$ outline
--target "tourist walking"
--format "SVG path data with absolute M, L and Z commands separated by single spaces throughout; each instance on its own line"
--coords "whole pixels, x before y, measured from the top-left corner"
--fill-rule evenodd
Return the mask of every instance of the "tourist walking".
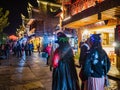
M 49 65 L 49 60 L 51 59 L 49 59 L 51 54 L 52 44 L 51 42 L 50 42 L 45 49 L 45 51 L 47 54 L 48 55 L 46 59 L 47 59 L 46 64 L 47 65 Z
M 39 55 L 41 51 L 41 47 L 40 42 L 37 47 L 37 48 Z

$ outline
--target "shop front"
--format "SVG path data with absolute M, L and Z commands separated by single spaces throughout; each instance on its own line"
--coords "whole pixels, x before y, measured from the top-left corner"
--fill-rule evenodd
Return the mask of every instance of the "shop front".
M 91 34 L 101 34 L 102 44 L 103 49 L 106 51 L 111 61 L 111 64 L 114 66 L 116 66 L 116 60 L 115 45 L 115 31 L 114 33 L 115 29 L 115 26 L 109 26 L 111 27 L 107 27 L 97 28 L 99 27 L 95 28 L 90 29 L 92 28 L 88 28 L 84 30 L 85 29 L 81 30 L 77 30 L 81 32 L 81 40 L 79 40 L 84 42 Z
M 71 28 L 65 28 L 65 30 L 63 30 L 65 34 L 66 34 L 69 39 L 69 42 L 73 50 L 74 54 L 75 55 L 78 51 L 78 36 L 76 30 Z
M 100 2 L 96 0 L 85 0 L 81 1 L 81 0 L 79 1 L 74 3 L 70 5 L 65 5 L 66 10 L 67 14 L 64 14 L 68 16 L 64 16 L 65 18 L 62 23 L 62 25 L 63 27 L 72 28 L 76 29 L 78 36 L 78 45 L 79 43 L 79 42 L 84 41 L 92 34 L 100 33 L 101 35 L 102 41 L 102 45 L 105 50 L 109 56 L 110 60 L 111 60 L 111 64 L 114 66 L 119 66 L 117 67 L 120 68 L 120 62 L 119 65 L 118 64 L 119 60 L 120 60 L 118 54 L 116 54 L 116 43 L 115 34 L 116 36 L 115 30 L 117 25 L 120 24 L 120 23 L 118 23 L 120 16 L 120 2 L 119 0 L 113 1 L 115 0 L 100 0 Z M 71 17 L 70 18 L 66 20 L 67 17 Z M 108 5 L 109 2 L 109 7 Z M 68 11 L 69 9 L 69 13 Z
M 31 44 L 32 42 L 34 46 L 34 51 L 38 51 L 38 48 L 37 48 L 40 43 L 41 46 L 42 41 L 42 37 L 38 37 L 40 36 L 36 37 L 32 37 L 30 40 Z

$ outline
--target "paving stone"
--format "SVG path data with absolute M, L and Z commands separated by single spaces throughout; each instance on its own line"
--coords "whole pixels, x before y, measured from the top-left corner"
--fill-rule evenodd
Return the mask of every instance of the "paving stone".
M 47 90 L 45 88 L 40 81 L 36 81 L 38 82 L 33 82 L 23 85 L 25 89 L 30 90 Z

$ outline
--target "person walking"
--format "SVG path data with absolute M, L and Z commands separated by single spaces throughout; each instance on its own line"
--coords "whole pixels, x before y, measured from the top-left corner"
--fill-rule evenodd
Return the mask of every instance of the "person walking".
M 50 56 L 52 52 L 51 51 L 52 47 L 52 43 L 50 42 L 45 49 L 45 51 L 47 54 L 48 55 L 46 59 L 46 65 L 49 65 Z
M 29 54 L 29 44 L 27 40 L 24 47 L 25 49 L 25 53 L 27 57 Z
M 87 55 L 85 62 L 83 66 L 83 72 L 86 77 L 88 77 L 87 83 L 86 86 L 87 84 L 87 89 L 85 90 L 104 90 L 105 77 L 110 69 L 111 64 L 108 56 L 104 49 L 102 48 L 100 34 L 92 34 L 90 37 L 90 41 L 92 45 L 90 49 L 90 51 L 89 55 Z
M 8 41 L 5 45 L 5 53 L 6 59 L 9 59 L 10 49 L 10 43 Z
M 21 60 L 26 60 L 25 48 L 25 44 L 27 43 L 23 42 L 22 43 L 22 55 Z
M 21 45 L 19 41 L 17 41 L 16 48 L 17 59 L 18 57 L 19 59 L 22 55 L 22 49 Z
M 81 86 L 81 90 L 85 90 L 86 86 L 83 85 L 87 85 L 84 83 L 87 83 L 87 77 L 84 76 L 83 72 L 83 68 L 85 61 L 86 58 L 89 53 L 90 48 L 91 46 L 90 42 L 90 38 L 87 39 L 87 40 L 80 45 L 80 51 L 79 64 L 81 68 L 79 74 L 80 80 L 81 78 L 81 84 L 82 82 Z
M 57 35 L 58 40 L 55 42 L 59 44 L 58 49 L 57 47 L 54 53 L 52 61 L 53 69 L 52 84 L 52 90 L 80 90 L 79 85 L 78 77 L 77 74 L 74 62 L 74 57 L 72 48 L 69 43 L 68 41 L 68 37 L 62 32 L 58 32 Z
M 41 49 L 41 47 L 40 42 L 37 47 L 37 50 L 40 55 Z

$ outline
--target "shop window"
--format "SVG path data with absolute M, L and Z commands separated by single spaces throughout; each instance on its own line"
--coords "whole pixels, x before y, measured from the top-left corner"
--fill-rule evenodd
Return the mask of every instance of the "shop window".
M 103 41 L 102 42 L 103 45 L 109 45 L 109 33 L 103 33 L 102 38 Z
M 110 33 L 109 36 L 109 44 L 112 45 L 114 41 L 114 33 Z

